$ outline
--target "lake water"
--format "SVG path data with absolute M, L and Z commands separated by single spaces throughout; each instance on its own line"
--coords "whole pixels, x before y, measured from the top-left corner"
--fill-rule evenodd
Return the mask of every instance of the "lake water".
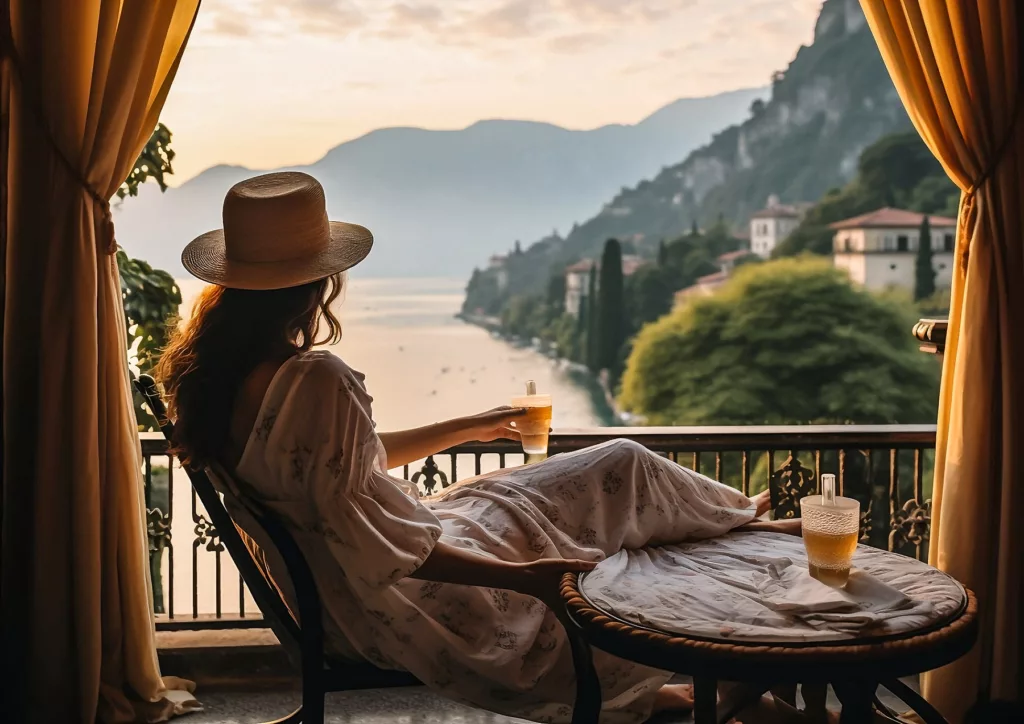
M 462 302 L 464 280 L 442 279 L 354 279 L 349 280 L 340 313 L 344 329 L 343 341 L 330 349 L 354 368 L 365 373 L 367 386 L 374 399 L 374 416 L 380 430 L 402 429 L 478 412 L 507 403 L 512 396 L 522 394 L 527 380 L 536 380 L 539 391 L 553 394 L 553 426 L 557 428 L 588 427 L 612 424 L 612 416 L 595 381 L 531 349 L 518 348 L 454 317 Z M 195 547 L 193 503 L 185 474 L 175 472 L 172 527 L 175 617 L 214 612 L 216 599 L 216 555 L 202 546 Z M 238 576 L 226 555 L 222 555 L 222 612 L 231 613 L 239 610 Z M 186 314 L 203 284 L 194 280 L 179 281 L 183 296 L 182 314 Z M 170 557 L 165 555 L 162 568 L 165 591 L 169 587 Z M 473 473 L 470 459 L 464 469 L 460 459 L 459 478 Z M 484 470 L 498 467 L 496 459 L 484 459 Z M 193 578 L 198 584 L 197 599 L 193 605 Z M 248 613 L 256 610 L 250 599 L 246 605 Z

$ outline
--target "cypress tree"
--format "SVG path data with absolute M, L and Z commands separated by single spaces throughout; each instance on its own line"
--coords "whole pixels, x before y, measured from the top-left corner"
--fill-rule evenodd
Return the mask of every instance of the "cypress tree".
M 918 248 L 916 257 L 914 299 L 918 301 L 932 296 L 935 291 L 935 281 L 936 273 L 933 266 L 933 254 L 931 244 L 931 238 L 929 217 L 925 215 L 920 226 Z
M 547 304 L 550 311 L 553 316 L 560 316 L 563 312 L 565 307 L 564 303 L 566 291 L 565 277 L 564 272 L 553 274 L 550 278 L 547 291 Z
M 695 237 L 699 236 L 699 231 L 696 219 L 692 220 L 690 235 L 691 237 Z
M 589 315 L 589 298 L 580 298 L 577 317 L 577 323 L 574 336 L 573 344 L 573 348 L 570 356 L 572 360 L 577 362 L 586 363 L 586 342 L 588 329 Z
M 596 371 L 598 362 L 597 357 L 598 327 L 599 323 L 597 289 L 597 265 L 593 264 L 590 271 L 587 303 L 585 353 L 584 362 L 590 368 Z
M 663 267 L 668 265 L 668 249 L 663 238 L 659 243 L 657 261 L 659 266 Z
M 597 344 L 597 370 L 608 369 L 613 379 L 618 379 L 619 353 L 626 340 L 628 334 L 624 292 L 621 245 L 616 239 L 609 239 L 605 245 L 601 263 L 598 295 L 599 301 L 598 309 L 599 325 Z

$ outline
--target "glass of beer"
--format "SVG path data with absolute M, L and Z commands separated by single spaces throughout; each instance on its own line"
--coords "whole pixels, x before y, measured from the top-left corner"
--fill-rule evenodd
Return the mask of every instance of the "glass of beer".
M 535 381 L 528 381 L 527 386 L 527 395 L 513 398 L 511 402 L 512 407 L 526 409 L 526 414 L 515 421 L 515 427 L 520 433 L 524 452 L 529 455 L 546 455 L 548 447 L 548 437 L 550 429 L 552 416 L 552 397 L 547 394 L 537 394 Z
M 810 575 L 821 582 L 833 587 L 843 587 L 847 583 L 853 556 L 858 542 L 860 526 L 860 503 L 856 499 L 838 496 L 829 497 L 827 493 L 823 495 L 808 496 L 800 500 L 803 538 L 806 550 Z

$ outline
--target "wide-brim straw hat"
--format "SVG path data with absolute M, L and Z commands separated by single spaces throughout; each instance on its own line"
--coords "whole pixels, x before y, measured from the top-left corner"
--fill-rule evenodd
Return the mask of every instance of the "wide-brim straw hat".
M 369 230 L 359 225 L 328 220 L 324 190 L 319 182 L 308 174 L 297 172 L 279 172 L 257 176 L 234 185 L 226 195 L 223 207 L 223 228 L 205 233 L 188 244 L 182 254 L 182 264 L 188 272 L 202 280 L 225 287 L 254 290 L 268 290 L 292 287 L 319 280 L 351 268 L 364 259 L 371 250 L 373 238 Z

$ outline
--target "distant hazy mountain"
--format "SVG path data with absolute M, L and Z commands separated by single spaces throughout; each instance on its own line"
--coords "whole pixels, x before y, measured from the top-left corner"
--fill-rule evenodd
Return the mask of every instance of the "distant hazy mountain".
M 678 161 L 711 138 L 712 132 L 745 118 L 754 99 L 767 97 L 768 89 L 746 89 L 704 98 L 677 100 L 635 125 L 612 125 L 586 131 L 574 131 L 543 123 L 500 120 L 482 121 L 458 131 L 435 131 L 412 128 L 385 128 L 337 146 L 311 166 L 290 168 L 310 172 L 325 185 L 331 217 L 365 224 L 375 233 L 375 249 L 360 271 L 365 276 L 464 276 L 496 249 L 509 248 L 516 239 L 529 241 L 593 215 L 610 196 Z M 260 171 L 234 166 L 216 166 L 163 194 L 153 185 L 142 186 L 139 197 L 125 200 L 115 211 L 117 238 L 126 251 L 176 275 L 182 273 L 179 258 L 183 245 L 202 232 L 221 226 L 221 202 L 229 186 Z

